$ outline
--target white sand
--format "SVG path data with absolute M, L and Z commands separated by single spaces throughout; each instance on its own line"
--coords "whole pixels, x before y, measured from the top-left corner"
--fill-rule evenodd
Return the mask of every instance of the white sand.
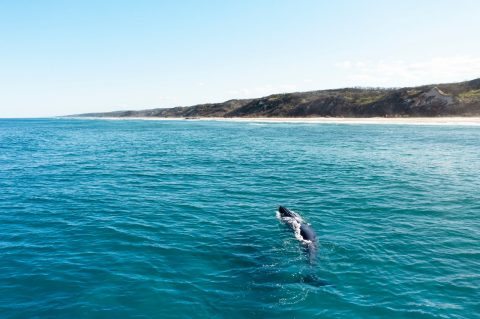
M 413 125 L 465 125 L 480 126 L 480 117 L 418 117 L 390 118 L 377 117 L 367 118 L 351 118 L 329 117 L 288 118 L 263 118 L 259 117 L 253 118 L 240 117 L 230 118 L 217 117 L 183 118 L 139 117 L 128 117 L 124 118 L 114 117 L 77 117 L 76 119 L 114 120 L 142 120 L 165 121 L 179 120 L 186 121 L 218 121 L 241 122 L 274 123 L 309 123 L 332 124 L 390 124 Z

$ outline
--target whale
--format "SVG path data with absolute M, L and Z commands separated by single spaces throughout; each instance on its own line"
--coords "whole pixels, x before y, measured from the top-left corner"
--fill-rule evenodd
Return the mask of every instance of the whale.
M 309 246 L 317 246 L 317 236 L 315 232 L 311 226 L 307 223 L 304 220 L 299 214 L 294 212 L 283 206 L 279 206 L 278 211 L 279 216 L 281 221 L 290 226 L 290 227 L 294 232 L 296 238 L 303 244 Z
M 301 276 L 301 282 L 315 287 L 330 286 L 330 283 L 317 277 L 314 270 L 314 266 L 316 262 L 317 244 L 317 236 L 314 230 L 298 213 L 294 212 L 283 206 L 278 206 L 277 217 L 284 223 L 290 226 L 290 227 L 294 232 L 296 239 L 300 241 L 304 248 L 308 256 L 310 273 L 305 275 Z

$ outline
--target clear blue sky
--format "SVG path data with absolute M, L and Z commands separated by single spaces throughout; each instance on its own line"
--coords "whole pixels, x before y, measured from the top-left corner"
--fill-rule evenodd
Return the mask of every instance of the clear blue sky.
M 74 0 L 52 1 L 0 0 L 0 117 L 38 117 L 86 112 L 164 107 L 222 101 L 233 98 L 257 97 L 273 93 L 355 86 L 401 86 L 466 80 L 480 77 L 480 1 L 358 1 L 283 0 L 260 1 L 173 1 Z

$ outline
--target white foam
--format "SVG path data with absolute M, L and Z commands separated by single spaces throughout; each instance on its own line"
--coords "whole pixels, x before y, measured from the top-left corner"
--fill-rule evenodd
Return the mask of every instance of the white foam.
M 103 120 L 128 120 L 171 121 L 216 121 L 237 122 L 260 123 L 296 123 L 319 124 L 371 124 L 377 124 L 388 125 L 392 124 L 409 125 L 442 125 L 465 126 L 480 126 L 480 116 L 474 117 L 411 117 L 389 118 L 378 117 L 364 118 L 351 118 L 329 117 L 286 118 L 253 118 L 243 117 L 239 118 L 207 117 L 203 117 L 192 119 L 186 119 L 183 117 L 170 118 L 152 117 L 126 117 L 122 118 L 114 117 L 54 117 L 58 119 Z

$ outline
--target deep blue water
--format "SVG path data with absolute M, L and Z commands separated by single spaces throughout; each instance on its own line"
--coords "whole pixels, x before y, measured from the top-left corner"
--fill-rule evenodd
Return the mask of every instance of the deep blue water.
M 355 125 L 209 122 L 199 121 L 124 121 L 43 119 L 39 120 L 0 120 L 0 318 L 170 318 L 480 318 L 480 126 Z M 315 266 L 309 265 L 303 248 L 288 229 L 275 218 L 275 211 L 280 203 L 298 212 L 316 229 L 320 246 Z M 306 283 L 303 279 L 311 274 L 331 284 L 322 287 Z

